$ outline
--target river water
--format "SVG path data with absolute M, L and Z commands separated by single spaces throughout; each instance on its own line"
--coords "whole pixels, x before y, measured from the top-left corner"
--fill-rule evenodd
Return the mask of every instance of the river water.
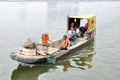
M 120 2 L 118 1 L 114 1 L 94 2 L 86 2 L 74 1 L 74 0 L 70 2 L 37 2 L 0 2 L 0 80 L 119 80 L 120 76 L 120 43 L 120 36 L 119 38 L 120 30 L 120 15 L 119 17 L 120 11 Z M 67 15 L 80 15 L 83 14 L 96 14 L 97 18 L 96 33 L 95 41 L 87 46 L 83 48 L 78 51 L 73 55 L 68 56 L 57 62 L 56 65 L 27 65 L 23 64 L 23 65 L 20 64 L 16 61 L 11 60 L 9 56 L 11 52 L 15 52 L 16 51 L 29 39 L 33 40 L 37 42 L 40 42 L 41 36 L 42 33 L 47 31 L 50 35 L 50 39 L 55 40 L 59 39 L 61 38 L 63 34 L 65 34 L 67 22 Z M 86 54 L 93 53 L 96 52 L 96 54 L 92 55 L 88 55 Z

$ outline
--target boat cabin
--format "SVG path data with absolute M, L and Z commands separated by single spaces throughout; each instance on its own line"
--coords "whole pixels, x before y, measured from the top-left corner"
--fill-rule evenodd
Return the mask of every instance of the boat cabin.
M 83 33 L 88 33 L 88 34 L 94 32 L 95 31 L 96 23 L 96 15 L 92 14 L 93 15 L 88 15 L 74 16 L 68 16 L 68 23 L 67 28 L 67 32 L 68 36 L 70 33 L 71 35 L 70 30 L 73 30 L 74 27 L 75 33 L 79 33 L 82 34 L 82 33 L 81 31 L 85 28 L 87 30 L 84 32 Z M 84 27 L 84 28 L 80 28 L 83 27 Z M 72 27 L 73 27 L 73 28 L 72 29 Z M 83 36 L 84 35 L 82 35 L 82 36 Z

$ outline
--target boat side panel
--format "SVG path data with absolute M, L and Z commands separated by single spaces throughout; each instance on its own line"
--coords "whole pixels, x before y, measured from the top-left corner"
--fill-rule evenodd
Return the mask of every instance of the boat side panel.
M 92 38 L 85 43 L 81 45 L 79 45 L 79 46 L 75 48 L 65 52 L 61 55 L 58 57 L 56 57 L 56 59 L 57 61 L 70 54 L 74 54 L 74 52 L 78 51 L 76 50 L 81 50 L 79 49 L 85 46 L 94 41 L 94 38 Z

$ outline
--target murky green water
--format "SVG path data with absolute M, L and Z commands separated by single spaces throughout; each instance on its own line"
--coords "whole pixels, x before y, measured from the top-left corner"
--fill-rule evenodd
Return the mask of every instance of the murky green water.
M 119 35 L 120 25 L 119 20 L 120 22 L 120 15 L 119 17 L 120 11 L 120 3 L 119 1 L 105 2 L 79 2 L 72 1 L 74 2 L 0 2 L 0 56 L 0 80 L 119 80 L 120 72 L 120 57 L 120 48 L 119 50 L 120 44 Z M 54 40 L 60 39 L 65 32 L 66 30 L 67 15 L 68 15 L 94 14 L 93 13 L 97 15 L 97 26 L 96 24 L 97 29 L 96 33 L 95 44 L 94 42 L 76 52 L 75 53 L 74 55 L 70 55 L 65 57 L 61 60 L 56 63 L 56 65 L 28 65 L 22 64 L 22 65 L 15 61 L 11 60 L 9 56 L 11 52 L 16 51 L 23 45 L 26 40 L 30 38 L 31 39 L 35 41 L 40 42 L 41 36 L 42 33 L 46 31 L 50 33 L 50 37 L 53 41 Z M 95 50 L 96 54 L 94 52 Z

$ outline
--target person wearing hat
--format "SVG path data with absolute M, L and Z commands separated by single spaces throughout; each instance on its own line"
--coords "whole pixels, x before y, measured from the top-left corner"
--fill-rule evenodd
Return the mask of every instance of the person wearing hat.
M 68 39 L 66 34 L 65 36 L 64 34 L 63 38 L 63 42 L 61 47 L 60 50 L 67 50 L 69 46 L 69 44 L 70 44 Z
M 49 33 L 46 32 L 42 34 L 42 45 L 44 46 L 43 50 L 47 51 L 49 46 L 48 42 L 49 40 Z M 46 48 L 45 49 L 45 47 L 46 47 Z
M 46 32 L 42 34 L 42 44 L 44 44 L 48 43 L 49 37 L 48 35 L 50 35 Z

